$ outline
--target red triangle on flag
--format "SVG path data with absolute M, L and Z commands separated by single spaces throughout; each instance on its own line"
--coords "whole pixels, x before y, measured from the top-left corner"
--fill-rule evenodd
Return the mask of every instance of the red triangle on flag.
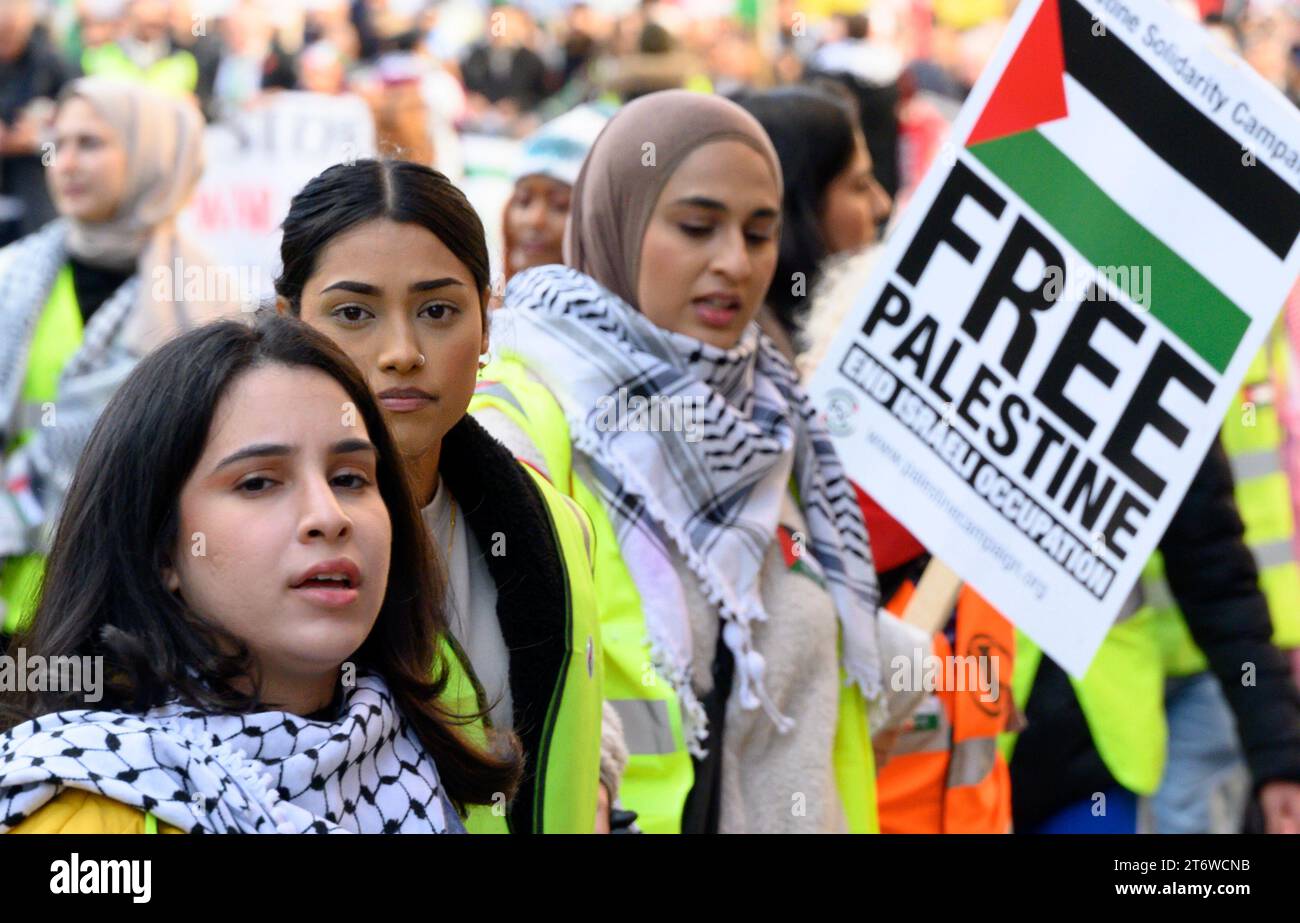
M 966 143 L 968 147 L 1034 128 L 1039 124 L 1068 116 L 1063 78 L 1064 56 L 1058 0 L 1044 0 L 1003 73 Z

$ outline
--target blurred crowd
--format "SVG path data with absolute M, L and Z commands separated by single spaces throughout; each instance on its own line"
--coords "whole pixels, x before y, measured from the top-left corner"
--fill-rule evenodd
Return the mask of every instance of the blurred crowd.
M 494 159 L 461 146 L 464 135 L 524 139 L 545 122 L 583 103 L 618 104 L 656 90 L 677 87 L 730 95 L 829 76 L 855 97 L 876 177 L 887 194 L 902 203 L 943 141 L 943 132 L 993 51 L 1015 0 L 708 0 L 613 0 L 500 4 L 473 0 L 4 0 L 0 3 L 0 244 L 12 241 L 54 217 L 40 175 L 41 146 L 50 139 L 53 100 L 66 83 L 80 74 L 138 79 L 170 92 L 194 94 L 209 122 L 223 122 L 264 104 L 268 94 L 285 91 L 362 97 L 372 111 L 380 153 L 433 165 L 454 179 L 491 167 L 477 161 Z M 1291 99 L 1300 99 L 1300 47 L 1293 4 L 1280 0 L 1179 0 Z
M 33 181 L 52 114 L 48 103 L 65 83 L 81 73 L 133 77 L 170 90 L 195 94 L 209 122 L 223 120 L 281 90 L 360 95 L 371 106 L 382 152 L 436 165 L 455 178 L 463 165 L 456 134 L 470 132 L 523 138 L 543 122 L 585 101 L 624 101 L 654 90 L 679 87 L 723 93 L 794 83 L 814 73 L 834 74 L 857 95 L 878 178 L 892 196 L 918 180 L 942 133 L 996 44 L 1013 4 L 1007 0 L 805 0 L 721 0 L 488 3 L 478 0 L 4 0 L 0 5 L 0 243 L 8 242 L 53 217 L 42 183 Z M 1199 11 L 1263 76 L 1295 98 L 1300 97 L 1300 62 L 1295 21 L 1286 2 L 1199 0 Z
M 123 472 L 111 424 L 83 470 L 108 472 L 104 495 L 69 487 L 90 432 L 125 380 L 116 413 L 147 447 L 153 394 L 199 374 L 177 347 L 132 373 L 161 337 L 250 306 L 204 271 L 267 267 L 274 278 L 246 284 L 286 314 L 328 327 L 374 384 L 460 377 L 441 404 L 417 388 L 375 386 L 377 406 L 345 362 L 335 376 L 378 429 L 381 405 L 421 496 L 413 497 L 451 564 L 461 659 L 485 680 L 477 695 L 503 725 L 553 700 L 509 654 L 538 647 L 514 619 L 545 610 L 587 669 L 564 669 L 562 682 L 583 691 L 557 739 L 591 762 L 589 775 L 532 772 L 551 752 L 519 722 L 530 777 L 511 806 L 510 829 L 618 829 L 679 831 L 833 829 L 1002 832 L 1016 830 L 1103 829 L 1090 798 L 1112 797 L 1111 830 L 1148 828 L 1143 800 L 1158 793 L 1154 830 L 1240 830 L 1253 799 L 1253 829 L 1300 831 L 1300 640 L 1300 378 L 1286 372 L 1300 338 L 1300 294 L 1245 380 L 1242 403 L 1272 415 L 1242 437 L 1229 419 L 1164 546 L 1171 591 L 1143 584 L 1142 619 L 1119 620 L 1085 687 L 1049 661 L 1017 675 L 1016 702 L 991 719 L 966 698 L 955 731 L 914 699 L 892 703 L 893 726 L 867 726 L 865 705 L 835 681 L 836 634 L 804 630 L 885 602 L 900 614 L 931 558 L 917 540 L 847 479 L 817 432 L 780 457 L 819 478 L 759 500 L 769 537 L 748 574 L 788 636 L 767 635 L 766 664 L 748 635 L 717 628 L 732 576 L 725 553 L 666 554 L 669 533 L 681 545 L 725 505 L 650 453 L 646 495 L 681 500 L 667 511 L 615 491 L 619 460 L 564 428 L 588 402 L 583 365 L 642 381 L 670 366 L 715 396 L 713 431 L 748 433 L 710 457 L 781 442 L 762 426 L 790 411 L 815 419 L 795 381 L 817 364 L 888 230 L 945 144 L 950 125 L 997 47 L 1017 0 L 533 0 L 0 0 L 0 246 L 11 259 L 0 266 L 0 506 L 0 637 L 36 624 L 35 646 L 56 652 L 69 639 L 50 628 L 62 586 L 84 603 L 86 638 L 102 616 L 72 551 L 96 562 L 133 549 L 96 531 L 60 556 L 40 598 L 49 533 L 66 499 L 88 508 L 118 489 L 140 491 L 112 508 L 124 522 L 144 507 L 155 480 Z M 1300 1 L 1170 0 L 1294 103 L 1300 106 Z M 993 636 L 1035 650 L 968 587 L 935 637 L 886 617 L 856 665 L 873 664 L 891 650 L 943 649 Z M 482 830 L 506 826 L 487 806 L 519 765 L 467 756 L 441 736 L 441 717 L 409 703 L 449 779 L 449 803 L 479 805 Z M 333 369 L 319 344 L 288 322 L 251 335 L 232 325 L 189 334 L 186 347 Z M 510 569 L 589 559 L 593 524 L 608 560 L 569 567 L 553 599 L 520 599 L 514 574 L 468 554 L 496 534 L 498 512 L 529 537 Z M 652 693 L 625 625 L 686 636 L 705 624 L 702 648 L 663 668 L 678 698 Z M 403 297 L 461 288 L 420 310 L 421 350 L 403 332 L 383 347 L 357 333 L 389 285 Z M 829 820 L 786 810 L 786 785 L 816 746 L 825 804 L 838 785 L 863 797 Z M 782 730 L 788 721 L 760 694 L 765 669 L 822 739 L 769 746 L 744 715 L 763 712 Z M 577 525 L 566 536 L 541 529 L 574 510 L 533 483 L 535 473 L 573 491 L 586 471 Z M 620 611 L 605 639 L 605 680 L 592 633 L 581 637 L 597 591 Z M 503 314 L 521 326 L 516 366 L 489 358 L 489 330 Z M 329 571 L 303 578 L 313 593 L 352 590 L 351 577 Z M 0 828 L 43 806 L 20 804 L 0 786 Z M 679 459 L 695 442 L 658 435 L 644 446 Z M 800 542 L 809 529 L 829 577 L 805 569 Z M 1245 661 L 1261 664 L 1258 688 L 1239 689 L 1233 672 Z M 1115 653 L 1138 627 L 1147 632 L 1135 666 Z M 653 128 L 663 161 L 628 161 Z M 572 816 L 534 813 L 546 784 Z M 744 348 L 754 376 L 726 371 L 728 351 Z M 652 597 L 673 573 L 696 595 Z M 835 722 L 862 730 L 857 748 L 841 748 Z M 163 483 L 171 455 L 142 450 Z M 206 382 L 213 404 L 240 369 Z M 1015 759 L 993 748 L 999 736 L 1018 734 Z M 971 752 L 983 761 L 973 783 L 960 775 Z M 537 391 L 537 370 L 554 374 L 554 396 Z M 660 186 L 645 183 L 642 166 L 661 166 Z M 733 680 L 745 714 L 726 712 Z M 407 560 L 414 585 L 434 578 Z M 514 490 L 500 512 L 486 498 Z M 814 669 L 793 655 L 825 655 Z

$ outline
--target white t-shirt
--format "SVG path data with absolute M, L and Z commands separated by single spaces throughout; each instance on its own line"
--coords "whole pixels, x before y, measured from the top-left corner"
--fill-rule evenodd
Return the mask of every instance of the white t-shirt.
M 464 651 L 486 694 L 493 726 L 504 729 L 512 728 L 512 702 L 509 685 L 509 656 L 497 615 L 497 589 L 489 571 L 482 551 L 465 521 L 463 512 L 441 480 L 434 497 L 421 513 L 443 561 L 448 575 L 447 610 L 451 632 Z M 454 528 L 452 524 L 453 507 L 455 514 Z

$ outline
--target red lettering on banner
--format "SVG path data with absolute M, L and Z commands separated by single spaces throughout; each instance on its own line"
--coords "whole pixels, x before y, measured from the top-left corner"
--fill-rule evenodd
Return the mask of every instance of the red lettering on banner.
M 235 230 L 258 232 L 269 232 L 271 228 L 271 193 L 267 187 L 237 187 L 227 190 L 210 190 L 197 192 L 193 205 L 197 226 L 201 231 L 212 232 Z

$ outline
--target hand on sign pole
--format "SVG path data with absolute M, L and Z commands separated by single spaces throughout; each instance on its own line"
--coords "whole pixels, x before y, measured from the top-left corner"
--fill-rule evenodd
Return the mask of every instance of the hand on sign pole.
M 1265 821 L 1266 834 L 1300 834 L 1300 783 L 1288 781 L 1275 781 L 1266 784 L 1261 788 L 1259 798 Z
M 598 790 L 598 800 L 595 831 L 596 834 L 609 834 L 611 830 L 610 814 L 611 802 L 608 790 L 602 782 Z
M 889 730 L 883 730 L 873 736 L 872 743 L 876 771 L 878 774 L 888 761 L 892 750 L 902 733 L 902 727 Z
M 908 645 L 922 645 L 915 651 L 917 660 L 930 652 L 930 637 L 943 628 L 951 616 L 961 587 L 960 577 L 938 558 L 932 557 L 918 581 L 917 586 L 902 615 L 902 624 L 911 627 L 905 634 Z M 896 695 L 891 698 L 889 722 L 885 727 L 876 729 L 871 737 L 877 772 L 888 762 L 890 754 L 902 734 L 910 725 L 910 717 L 926 697 L 924 689 L 910 689 L 906 695 Z M 888 614 L 881 626 L 890 629 L 903 628 Z M 889 650 L 893 649 L 887 638 L 882 638 L 882 646 Z M 885 661 L 892 664 L 894 657 L 885 655 Z M 911 656 L 904 648 L 900 647 L 905 656 Z

